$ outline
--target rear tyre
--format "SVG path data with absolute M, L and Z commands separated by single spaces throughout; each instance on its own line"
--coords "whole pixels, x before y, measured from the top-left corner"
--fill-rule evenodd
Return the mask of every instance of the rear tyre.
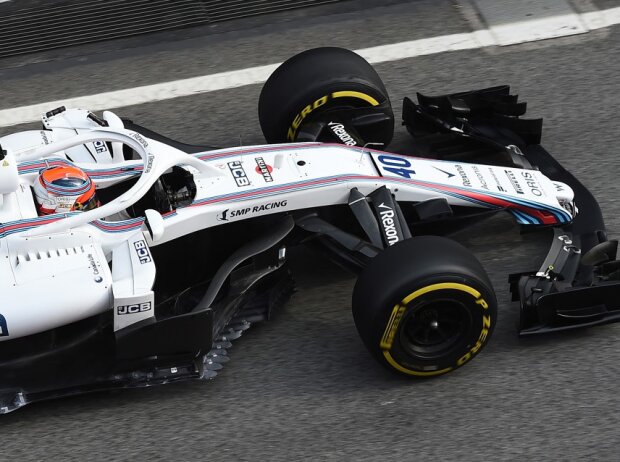
M 363 58 L 352 51 L 342 48 L 327 47 L 308 50 L 292 57 L 277 68 L 264 85 L 259 100 L 259 121 L 266 140 L 270 143 L 296 142 L 302 125 L 333 115 L 354 129 L 364 142 L 387 144 L 392 140 L 394 125 L 394 117 L 388 95 L 384 85 L 374 68 Z
M 452 240 L 436 236 L 420 236 L 397 243 L 376 256 L 360 275 L 353 291 L 353 315 L 357 329 L 366 347 L 380 363 L 397 373 L 413 377 L 430 377 L 445 374 L 465 364 L 480 352 L 491 336 L 497 318 L 497 302 L 490 282 L 482 266 L 472 253 Z

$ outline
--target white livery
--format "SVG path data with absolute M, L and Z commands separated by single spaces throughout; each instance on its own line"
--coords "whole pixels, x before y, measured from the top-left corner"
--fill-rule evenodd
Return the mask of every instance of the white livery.
M 492 166 L 429 160 L 344 145 L 314 143 L 250 146 L 188 154 L 168 145 L 124 128 L 121 120 L 110 111 L 103 114 L 108 127 L 103 127 L 88 117 L 89 111 L 73 109 L 43 119 L 44 130 L 22 132 L 0 138 L 0 145 L 6 151 L 0 165 L 0 341 L 32 335 L 111 310 L 114 316 L 114 329 L 118 330 L 154 315 L 154 285 L 157 263 L 149 252 L 152 247 L 202 229 L 259 216 L 347 203 L 352 187 L 365 194 L 385 185 L 399 202 L 418 202 L 437 197 L 445 198 L 450 205 L 489 208 L 505 208 L 522 224 L 557 224 L 571 221 L 575 213 L 572 191 L 567 185 L 552 181 L 538 171 Z M 87 173 L 100 191 L 123 182 L 136 182 L 124 192 L 93 210 L 41 216 L 37 214 L 32 188 L 41 169 L 52 165 L 75 165 Z M 161 176 L 176 166 L 191 172 L 197 191 L 189 205 L 164 213 L 150 209 L 134 218 L 126 211 L 145 195 Z

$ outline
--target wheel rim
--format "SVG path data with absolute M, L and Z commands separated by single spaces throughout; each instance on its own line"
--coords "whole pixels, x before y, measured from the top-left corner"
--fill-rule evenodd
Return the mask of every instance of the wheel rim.
M 408 310 L 399 333 L 400 344 L 409 354 L 426 359 L 440 358 L 465 341 L 468 332 L 472 326 L 471 316 L 465 304 L 460 301 L 452 299 L 436 299 L 419 305 Z

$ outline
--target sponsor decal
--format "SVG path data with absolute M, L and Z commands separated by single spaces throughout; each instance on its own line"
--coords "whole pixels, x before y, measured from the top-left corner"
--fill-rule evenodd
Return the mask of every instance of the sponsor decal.
M 274 168 L 267 164 L 262 157 L 256 157 L 255 161 L 257 165 L 256 172 L 262 175 L 265 182 L 273 182 L 273 178 L 271 174 Z
M 357 146 L 356 142 L 353 138 L 346 130 L 343 124 L 333 122 L 329 121 L 328 126 L 335 135 L 340 139 L 343 144 L 350 146 Z
M 93 142 L 94 147 L 96 152 L 100 154 L 103 153 L 108 152 L 107 146 L 106 145 L 104 141 L 103 141 L 98 140 Z
M 217 220 L 220 221 L 228 221 L 228 215 L 229 209 L 226 209 L 221 213 L 216 216 Z
M 241 161 L 234 161 L 232 162 L 228 162 L 228 167 L 238 187 L 241 187 L 250 185 L 250 182 L 242 165 Z
M 384 209 L 379 211 L 380 218 L 389 246 L 396 244 L 399 240 L 398 232 L 396 228 L 396 224 L 394 219 L 395 213 L 393 209 L 384 203 L 382 203 L 377 207 L 380 209 Z
M 462 180 L 463 185 L 467 187 L 472 187 L 471 182 L 464 169 L 461 165 L 456 165 L 455 167 Z
M 154 160 L 154 156 L 151 154 L 149 154 L 147 158 L 147 164 L 145 169 L 145 173 L 149 173 L 151 171 Z
M 216 217 L 218 221 L 229 221 L 229 218 L 235 218 L 249 216 L 254 214 L 279 208 L 287 206 L 287 200 L 283 200 L 281 201 L 273 202 L 256 206 L 239 209 L 226 209 Z
M 539 197 L 544 195 L 538 183 L 535 179 L 533 173 L 526 171 L 522 171 L 522 175 L 525 180 L 526 185 L 530 190 L 533 195 Z
M 145 264 L 151 262 L 152 260 L 151 256 L 145 241 L 143 240 L 139 240 L 134 242 L 134 247 L 139 260 L 141 264 Z
M 134 132 L 129 135 L 132 137 L 145 148 L 149 145 L 148 144 L 147 141 L 138 133 Z
M 49 143 L 49 139 L 47 135 L 47 130 L 41 130 L 40 132 L 42 140 L 45 145 L 48 145 Z
M 507 192 L 505 188 L 501 185 L 498 178 L 497 177 L 493 168 L 489 168 L 489 170 L 496 184 L 498 191 L 503 192 Z
M 456 175 L 452 173 L 445 170 L 439 168 L 435 166 L 432 167 L 439 171 L 447 175 L 448 178 L 451 178 L 455 176 Z
M 4 316 L 0 314 L 0 337 L 4 337 L 9 336 L 9 333 L 7 324 L 6 320 Z
M 287 132 L 287 139 L 290 141 L 294 141 L 297 133 L 297 131 L 304 119 L 311 113 L 318 108 L 326 104 L 328 100 L 341 97 L 361 99 L 362 100 L 373 106 L 379 105 L 379 102 L 371 96 L 361 92 L 355 91 L 337 91 L 319 98 L 312 103 L 303 108 L 295 117 L 290 127 Z
M 152 306 L 151 301 L 137 304 L 123 305 L 117 306 L 117 315 L 126 315 L 142 313 L 148 311 L 152 311 Z
M 89 266 L 91 269 L 95 278 L 96 282 L 101 282 L 96 280 L 101 277 L 100 272 L 98 268 L 93 255 L 89 253 L 88 255 L 87 253 L 87 258 L 89 262 Z
M 504 170 L 504 171 L 511 183 L 513 187 L 518 194 L 524 194 L 524 192 L 515 175 L 512 171 L 508 170 Z
M 472 168 L 475 174 L 483 189 L 489 190 L 489 188 L 487 183 L 483 175 L 480 171 L 479 167 L 473 164 Z
M 411 163 L 408 159 L 401 157 L 385 155 L 379 155 L 378 158 L 379 162 L 383 165 L 384 170 L 393 174 L 409 179 L 413 175 L 415 175 L 415 170 L 410 169 Z

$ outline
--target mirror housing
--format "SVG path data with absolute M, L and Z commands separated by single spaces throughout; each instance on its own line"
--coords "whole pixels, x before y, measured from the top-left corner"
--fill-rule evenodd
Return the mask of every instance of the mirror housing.
M 16 160 L 12 153 L 8 152 L 0 146 L 0 194 L 8 194 L 17 190 L 19 181 L 19 177 Z
M 153 209 L 148 209 L 144 211 L 145 215 L 145 224 L 150 235 L 152 243 L 155 244 L 161 239 L 165 231 L 164 219 L 161 214 L 157 211 Z

